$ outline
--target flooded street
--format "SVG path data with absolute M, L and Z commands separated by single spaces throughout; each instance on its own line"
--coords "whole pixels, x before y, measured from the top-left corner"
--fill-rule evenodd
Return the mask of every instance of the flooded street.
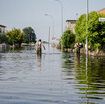
M 4 53 L 0 53 L 0 104 L 105 104 L 105 58 L 97 58 L 89 57 L 87 62 L 86 57 L 83 55 L 78 56 L 73 53 L 63 53 L 60 51 L 50 47 L 43 51 L 43 53 L 41 57 L 37 56 L 35 53 L 34 47 L 24 47 L 20 50 L 11 51 Z

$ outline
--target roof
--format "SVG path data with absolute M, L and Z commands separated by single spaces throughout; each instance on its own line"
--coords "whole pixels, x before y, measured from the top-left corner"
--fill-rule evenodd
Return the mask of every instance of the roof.
M 100 10 L 96 13 L 100 14 L 104 14 L 105 16 L 105 8 L 104 8 Z
M 105 10 L 105 8 L 102 9 L 97 12 L 99 12 Z
M 4 27 L 5 28 L 7 26 L 1 25 L 0 26 L 0 27 Z
M 78 20 L 66 20 L 66 22 L 76 22 Z

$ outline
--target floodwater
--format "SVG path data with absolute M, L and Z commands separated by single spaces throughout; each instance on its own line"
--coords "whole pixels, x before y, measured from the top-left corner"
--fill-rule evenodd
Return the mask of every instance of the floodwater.
M 0 104 L 105 104 L 105 58 L 98 57 L 100 58 L 89 57 L 86 59 L 85 55 L 82 55 L 78 56 L 73 53 L 63 53 L 60 51 L 50 47 L 46 49 L 48 50 L 43 51 L 43 53 L 41 57 L 36 55 L 35 52 L 34 47 L 31 47 L 27 46 L 29 47 L 24 47 L 20 50 L 12 50 L 8 52 L 2 53 L 4 52 L 0 53 Z

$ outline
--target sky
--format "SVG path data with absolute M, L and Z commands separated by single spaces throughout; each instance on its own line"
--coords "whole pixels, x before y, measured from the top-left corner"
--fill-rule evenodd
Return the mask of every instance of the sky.
M 37 39 L 41 39 L 45 41 L 49 40 L 48 39 L 49 29 L 50 26 L 50 32 L 51 38 L 53 35 L 58 38 L 61 37 L 61 6 L 59 2 L 55 0 L 0 0 L 0 24 L 6 26 L 6 30 L 10 30 L 13 28 L 17 28 L 22 30 L 23 28 L 28 27 L 32 27 L 36 33 Z M 82 14 L 86 14 L 86 0 L 59 0 L 62 2 L 63 8 L 63 31 L 65 31 L 66 25 L 66 20 L 73 20 L 79 18 Z M 104 8 L 105 8 L 105 0 L 88 0 L 89 2 L 89 12 L 94 11 L 98 11 Z M 48 14 L 48 16 L 44 15 L 47 14 Z M 54 25 L 54 30 L 53 27 L 53 23 Z

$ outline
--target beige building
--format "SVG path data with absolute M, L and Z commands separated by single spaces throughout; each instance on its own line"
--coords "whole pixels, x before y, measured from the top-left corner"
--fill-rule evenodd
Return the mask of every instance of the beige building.
M 71 30 L 75 35 L 75 29 L 76 21 L 78 20 L 66 20 L 66 30 Z
M 6 26 L 2 25 L 0 25 L 0 33 L 5 33 L 5 30 Z

